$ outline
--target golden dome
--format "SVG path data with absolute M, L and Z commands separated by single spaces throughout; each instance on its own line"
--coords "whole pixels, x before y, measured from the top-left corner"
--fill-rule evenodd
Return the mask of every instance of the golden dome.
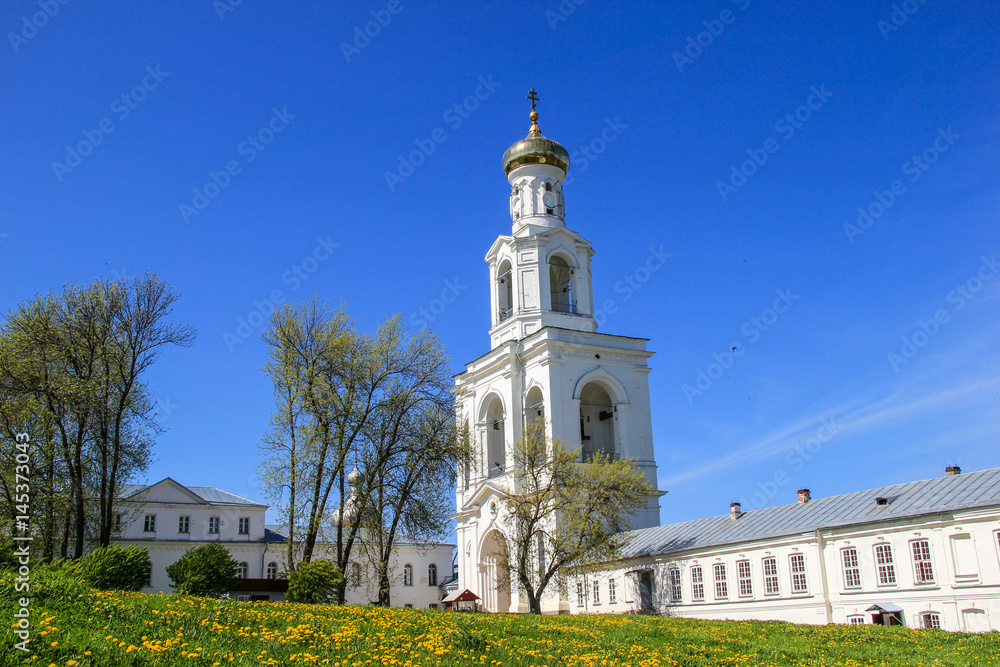
M 537 124 L 538 114 L 533 110 L 529 116 L 532 122 L 528 136 L 509 147 L 503 156 L 502 163 L 505 175 L 518 167 L 529 164 L 550 164 L 559 168 L 568 173 L 570 162 L 569 154 L 562 145 L 543 136 Z

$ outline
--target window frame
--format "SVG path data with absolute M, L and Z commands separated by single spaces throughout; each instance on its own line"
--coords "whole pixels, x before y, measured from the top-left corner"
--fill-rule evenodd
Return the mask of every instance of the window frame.
M 894 586 L 898 586 L 898 580 L 895 570 L 895 563 L 891 544 L 883 542 L 874 545 L 873 550 L 875 557 L 875 564 L 878 581 L 878 586 L 883 587 Z
M 765 596 L 780 596 L 780 585 L 777 562 L 777 558 L 773 556 L 762 558 L 762 566 L 764 581 L 764 592 Z
M 585 607 L 585 587 L 583 581 L 577 581 L 577 607 Z
M 438 571 L 437 567 L 435 563 L 430 563 L 428 566 L 428 586 L 438 586 L 438 576 L 437 578 Z
M 728 575 L 726 563 L 715 563 L 713 566 L 714 600 L 728 600 Z
M 240 579 L 245 579 L 249 578 L 249 563 L 245 561 L 238 563 L 236 576 Z
M 413 568 L 411 563 L 405 563 L 403 569 L 403 585 L 409 587 L 413 587 Z
M 617 604 L 617 593 L 615 579 L 614 577 L 610 577 L 608 581 L 609 595 L 609 604 Z
M 691 580 L 692 590 L 692 602 L 701 602 L 705 600 L 704 587 L 704 578 L 703 567 L 700 565 L 695 565 L 691 567 L 689 572 Z
M 749 559 L 741 559 L 736 562 L 737 567 L 738 587 L 738 596 L 741 598 L 753 598 L 752 571 L 751 563 Z
M 940 630 L 942 629 L 940 616 L 941 616 L 940 612 L 930 611 L 919 613 L 919 616 L 921 622 L 920 629 L 929 629 Z
M 250 517 L 239 517 L 238 522 L 238 535 L 250 535 Z
M 593 581 L 592 590 L 593 600 L 592 605 L 601 605 L 600 596 L 600 582 L 597 578 Z
M 914 568 L 914 581 L 915 585 L 932 585 L 936 583 L 934 575 L 933 562 L 929 538 L 918 538 L 910 541 L 910 550 Z M 918 553 L 918 547 L 922 553 Z
M 156 533 L 156 513 L 146 514 L 145 513 L 144 518 L 143 533 Z
M 276 561 L 272 561 L 267 564 L 266 569 L 266 579 L 273 580 L 277 579 L 277 572 L 278 570 Z
M 668 570 L 668 576 L 669 598 L 671 603 L 682 603 L 682 577 L 680 567 L 670 567 Z
M 209 517 L 208 528 L 208 535 L 216 535 L 220 534 L 221 520 L 219 516 L 215 515 Z
M 854 614 L 847 616 L 847 623 L 850 625 L 864 625 L 868 624 L 866 619 L 864 615 Z
M 797 552 L 789 555 L 789 564 L 791 579 L 791 587 L 790 589 L 792 594 L 809 594 L 807 570 L 803 553 Z M 796 561 L 799 565 L 797 568 Z
M 178 518 L 178 534 L 190 534 L 190 515 L 180 515 Z
M 851 546 L 841 548 L 841 568 L 844 586 L 845 590 L 859 590 L 863 588 L 861 577 L 860 562 L 857 547 Z M 848 562 L 849 555 L 853 559 L 853 563 Z

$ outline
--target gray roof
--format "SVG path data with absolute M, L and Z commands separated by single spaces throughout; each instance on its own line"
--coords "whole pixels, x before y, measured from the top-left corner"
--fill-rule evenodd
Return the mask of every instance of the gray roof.
M 702 548 L 798 534 L 821 529 L 872 523 L 955 510 L 1000 505 L 1000 468 L 900 484 L 829 497 L 813 499 L 804 504 L 798 503 L 747 511 L 734 521 L 729 514 L 632 531 L 628 535 L 630 540 L 624 552 L 625 558 L 660 555 Z M 876 505 L 876 497 L 889 500 L 885 505 Z
M 151 488 L 164 481 L 169 480 L 175 483 L 204 500 L 208 504 L 222 504 L 267 507 L 267 505 L 250 500 L 214 487 L 207 487 L 185 486 L 180 484 L 168 477 L 155 484 L 146 485 L 138 484 L 124 484 L 120 486 L 122 498 L 126 498 L 144 490 Z

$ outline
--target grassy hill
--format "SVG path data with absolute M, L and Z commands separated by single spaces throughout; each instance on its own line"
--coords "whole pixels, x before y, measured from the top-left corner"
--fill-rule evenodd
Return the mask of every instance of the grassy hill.
M 6 623 L 0 648 L 0 664 L 64 665 L 79 667 L 94 665 L 281 665 L 322 664 L 335 666 L 502 665 L 632 666 L 636 667 L 737 665 L 741 666 L 836 665 L 897 667 L 901 665 L 1000 665 L 1000 633 L 977 635 L 869 626 L 801 626 L 778 622 L 725 622 L 633 616 L 578 616 L 534 617 L 519 615 L 456 614 L 436 611 L 221 601 L 202 598 L 93 591 L 63 572 L 44 570 L 32 573 L 31 651 L 16 651 L 14 630 Z M 0 605 L 9 620 L 15 611 L 12 573 L 0 573 Z

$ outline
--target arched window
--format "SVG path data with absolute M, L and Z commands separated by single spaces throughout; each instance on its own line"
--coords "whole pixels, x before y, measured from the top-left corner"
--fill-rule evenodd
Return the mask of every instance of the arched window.
M 537 420 L 544 422 L 544 402 L 542 393 L 540 387 L 534 386 L 528 392 L 525 399 L 524 418 L 524 422 L 527 424 Z
M 276 562 L 272 562 L 268 563 L 266 570 L 266 579 L 276 579 L 277 575 L 277 566 Z
M 238 564 L 237 571 L 237 577 L 243 579 L 248 578 L 248 569 L 249 567 L 247 562 L 242 562 Z
M 597 452 L 602 452 L 612 459 L 616 454 L 614 424 L 614 406 L 608 393 L 599 383 L 592 382 L 587 384 L 581 392 L 580 406 L 581 437 L 583 458 L 584 462 L 591 460 Z
M 428 567 L 428 586 L 437 586 L 437 568 L 436 564 L 431 563 Z
M 513 285 L 511 264 L 508 260 L 504 260 L 499 266 L 497 276 L 497 298 L 498 308 L 497 323 L 501 322 L 509 318 L 513 313 Z
M 572 313 L 576 312 L 573 290 L 573 269 L 567 260 L 559 255 L 554 255 L 550 261 L 550 269 L 549 273 L 550 283 L 551 310 L 557 312 Z
M 494 477 L 505 473 L 505 414 L 502 402 L 499 397 L 494 395 L 488 404 L 485 413 L 486 465 L 489 477 Z
M 413 569 L 411 564 L 408 563 L 404 565 L 403 572 L 403 582 L 404 586 L 413 586 Z

